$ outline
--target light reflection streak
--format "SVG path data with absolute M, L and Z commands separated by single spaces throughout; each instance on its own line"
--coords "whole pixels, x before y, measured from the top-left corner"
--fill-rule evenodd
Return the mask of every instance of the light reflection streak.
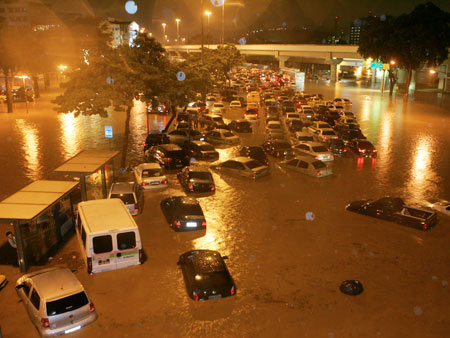
M 26 162 L 26 169 L 27 175 L 30 179 L 35 180 L 40 179 L 42 174 L 41 171 L 42 167 L 40 163 L 40 155 L 39 139 L 38 130 L 34 127 L 29 124 L 23 119 L 16 119 L 16 127 L 20 132 L 22 134 L 23 140 L 22 146 L 24 154 L 24 158 Z
M 378 162 L 377 171 L 375 171 L 379 181 L 384 183 L 387 182 L 388 178 L 387 176 L 389 171 L 394 168 L 391 168 L 392 160 L 392 132 L 393 126 L 392 113 L 386 112 L 382 115 L 381 126 L 378 134 L 376 147 L 378 151 L 378 156 L 377 160 Z
M 81 132 L 78 126 L 78 122 L 77 118 L 75 118 L 73 113 L 69 113 L 65 114 L 58 114 L 61 121 L 62 145 L 64 157 L 65 159 L 69 159 L 78 153 L 80 149 L 79 141 L 80 137 L 79 133 Z

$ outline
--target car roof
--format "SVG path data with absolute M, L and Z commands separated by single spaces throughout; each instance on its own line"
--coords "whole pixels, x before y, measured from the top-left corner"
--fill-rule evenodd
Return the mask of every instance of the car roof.
M 111 188 L 111 193 L 117 194 L 132 193 L 134 192 L 134 188 L 135 184 L 134 182 L 114 182 Z
M 33 282 L 41 298 L 48 300 L 59 298 L 63 296 L 80 292 L 84 290 L 83 286 L 73 273 L 67 268 L 50 268 L 25 275 L 24 277 L 32 279 Z
M 321 161 L 311 156 L 295 156 L 295 159 L 297 159 L 310 163 L 316 162 L 319 161 Z
M 147 163 L 143 163 L 139 164 L 136 168 L 138 168 L 142 170 L 149 169 L 162 169 L 159 163 L 153 162 L 149 162 Z
M 197 205 L 199 204 L 198 200 L 192 197 L 182 196 L 171 196 L 170 198 L 180 203 L 185 204 Z
M 209 174 L 210 170 L 208 168 L 208 167 L 200 165 L 191 165 L 187 167 L 190 173 L 191 172 L 208 172 Z

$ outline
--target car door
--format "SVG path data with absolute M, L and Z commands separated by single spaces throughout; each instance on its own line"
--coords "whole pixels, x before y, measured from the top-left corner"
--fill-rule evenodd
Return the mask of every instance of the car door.
M 297 167 L 297 171 L 302 172 L 300 173 L 307 174 L 308 172 L 308 168 L 309 164 L 306 161 L 300 160 Z
M 299 160 L 294 158 L 295 159 L 292 159 L 286 162 L 286 166 L 290 169 L 296 171 L 297 171 L 297 167 Z
M 17 286 L 16 287 L 16 291 L 19 297 L 22 301 L 26 309 L 26 310 L 30 317 L 31 320 L 32 318 L 32 314 L 30 309 L 28 308 L 31 306 L 29 297 L 31 296 L 31 292 L 32 286 L 31 282 L 28 281 L 24 281 L 23 283 Z

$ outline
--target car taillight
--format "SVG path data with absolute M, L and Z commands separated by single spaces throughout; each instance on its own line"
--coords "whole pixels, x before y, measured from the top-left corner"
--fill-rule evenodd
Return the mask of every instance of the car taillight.
M 365 152 L 365 149 L 358 148 L 359 152 L 362 153 L 360 152 Z
M 277 150 L 276 155 L 277 157 L 281 155 L 280 154 Z
M 87 259 L 87 270 L 88 274 L 90 274 L 91 276 L 93 268 L 92 262 L 92 259 L 93 258 L 89 257 Z
M 189 156 L 188 157 L 186 154 L 185 159 L 189 160 L 190 159 Z
M 144 181 L 142 182 L 142 186 L 146 186 L 150 184 L 149 183 Z
M 136 207 L 134 210 L 135 213 L 138 213 L 139 211 L 138 207 L 137 209 Z
M 211 187 L 211 191 L 214 191 L 215 190 L 215 186 L 214 183 Z
M 199 296 L 198 295 L 194 290 L 192 294 L 194 299 L 195 300 L 199 300 Z
M 251 128 L 254 126 L 250 125 L 250 129 Z
M 205 221 L 203 221 L 201 225 L 203 226 L 201 227 L 206 227 L 207 226 L 207 222 Z
M 162 180 L 162 184 L 168 184 L 168 180 L 167 179 L 163 181 Z
M 144 262 L 143 249 L 141 249 L 138 251 L 139 255 L 139 262 L 142 264 Z
M 347 152 L 347 148 L 343 148 L 345 149 L 342 151 Z
M 315 156 L 316 159 L 320 159 L 320 156 L 318 155 Z
M 172 160 L 172 158 L 164 158 L 164 161 L 167 162 L 171 162 Z
M 240 129 L 240 126 L 237 126 L 237 129 Z
M 194 185 L 191 181 L 189 184 L 189 190 L 194 190 Z
M 89 305 L 90 307 L 90 311 L 91 313 L 95 311 L 95 307 L 93 302 L 92 301 Z
M 175 220 L 173 223 L 175 226 L 180 227 L 181 225 L 181 221 L 179 220 Z
M 42 327 L 46 328 L 49 327 L 50 327 L 49 320 L 48 318 L 41 318 L 41 323 Z
M 236 291 L 235 292 L 235 288 L 233 285 L 230 291 L 230 294 L 233 295 L 234 295 Z
M 376 153 L 378 151 L 375 149 L 373 149 L 373 153 Z
M 316 176 L 321 176 L 321 171 L 320 170 L 316 172 Z

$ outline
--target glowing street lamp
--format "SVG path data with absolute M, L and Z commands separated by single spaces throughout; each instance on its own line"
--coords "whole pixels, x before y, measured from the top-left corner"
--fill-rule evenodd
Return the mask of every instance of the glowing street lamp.
M 390 63 L 391 65 L 395 65 L 397 63 L 393 60 L 391 60 Z
M 177 44 L 179 47 L 179 24 L 181 20 L 178 18 L 175 19 L 175 20 L 177 24 Z
M 165 41 L 167 40 L 166 29 L 166 23 L 162 23 L 163 31 L 163 36 Z
M 207 39 L 208 49 L 209 47 L 209 31 L 210 15 L 213 14 L 209 11 L 205 11 L 205 15 L 207 16 Z

